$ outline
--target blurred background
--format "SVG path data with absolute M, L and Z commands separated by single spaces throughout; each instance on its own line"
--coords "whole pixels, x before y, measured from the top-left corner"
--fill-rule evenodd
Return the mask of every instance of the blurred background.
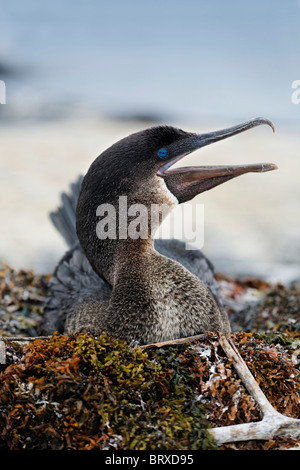
M 280 170 L 263 174 L 249 174 L 233 180 L 196 198 L 193 202 L 205 204 L 204 250 L 213 261 L 217 270 L 226 274 L 259 276 L 286 283 L 300 280 L 300 164 L 299 145 L 300 105 L 292 102 L 293 82 L 300 79 L 300 0 L 256 0 L 249 1 L 233 0 L 153 0 L 149 2 L 134 0 L 53 0 L 49 2 L 34 0 L 0 0 L 0 79 L 6 84 L 6 104 L 0 104 L 0 259 L 15 268 L 33 269 L 42 273 L 51 272 L 66 248 L 62 240 L 51 224 L 48 213 L 57 207 L 60 195 L 79 174 L 85 173 L 93 160 L 106 148 L 120 138 L 145 127 L 160 124 L 171 124 L 189 131 L 204 132 L 229 126 L 262 115 L 275 123 L 275 135 L 266 125 L 201 150 L 186 159 L 185 164 L 227 164 L 275 162 Z

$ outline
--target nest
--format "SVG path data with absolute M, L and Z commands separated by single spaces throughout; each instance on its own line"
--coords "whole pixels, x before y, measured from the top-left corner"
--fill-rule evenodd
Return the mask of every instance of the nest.
M 221 346 L 219 334 L 208 333 L 184 343 L 159 346 L 151 345 L 141 348 L 104 335 L 96 338 L 84 333 L 65 336 L 56 334 L 48 338 L 34 339 L 42 313 L 49 278 L 24 271 L 16 272 L 5 265 L 0 273 L 2 353 L 2 371 L 0 375 L 0 447 L 12 449 L 88 449 L 149 450 L 238 449 L 273 449 L 294 447 L 297 443 L 293 436 L 262 440 L 228 443 L 217 447 L 209 430 L 220 427 L 260 421 L 262 417 L 260 406 L 248 392 Z M 230 336 L 261 389 L 276 410 L 289 417 L 300 419 L 300 373 L 299 369 L 300 337 L 300 291 L 294 286 L 288 289 L 280 285 L 270 285 L 258 280 L 237 281 L 218 276 L 219 282 L 234 331 Z

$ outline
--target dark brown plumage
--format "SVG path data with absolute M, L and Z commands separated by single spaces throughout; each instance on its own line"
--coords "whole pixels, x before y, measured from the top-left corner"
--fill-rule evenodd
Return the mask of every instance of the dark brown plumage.
M 198 194 L 239 175 L 252 171 L 266 171 L 276 168 L 270 164 L 262 164 L 231 167 L 194 167 L 173 169 L 172 165 L 187 154 L 199 148 L 264 123 L 272 125 L 269 121 L 259 118 L 232 128 L 207 134 L 194 134 L 170 127 L 160 126 L 133 134 L 115 144 L 100 155 L 92 164 L 83 180 L 72 186 L 72 197 L 63 196 L 63 207 L 52 216 L 53 221 L 72 247 L 59 264 L 54 275 L 41 329 L 43 333 L 48 334 L 56 330 L 67 333 L 74 331 L 89 331 L 96 335 L 104 331 L 113 336 L 142 344 L 188 336 L 205 331 L 230 332 L 229 321 L 224 311 L 211 265 L 201 252 L 184 251 L 181 241 L 153 241 L 154 235 L 161 221 L 154 224 L 149 215 L 151 204 L 164 205 L 169 212 L 177 204 L 191 199 Z M 125 195 L 128 207 L 134 204 L 141 204 L 149 210 L 145 220 L 146 238 L 120 237 L 119 229 L 124 214 L 120 212 L 118 201 Z M 116 221 L 116 236 L 100 240 L 97 230 L 99 219 L 98 208 L 108 204 L 115 209 Z M 76 233 L 74 211 L 76 203 Z

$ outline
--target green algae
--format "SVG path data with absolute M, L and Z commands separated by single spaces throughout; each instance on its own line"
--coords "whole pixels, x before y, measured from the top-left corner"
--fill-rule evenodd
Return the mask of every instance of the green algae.
M 80 334 L 71 336 L 55 335 L 48 341 L 34 340 L 27 348 L 7 339 L 11 335 L 34 336 L 42 313 L 43 302 L 47 289 L 47 279 L 21 270 L 18 274 L 6 267 L 0 273 L 0 324 L 6 347 L 6 364 L 0 367 L 5 370 L 0 376 L 0 448 L 25 449 L 212 449 L 214 445 L 207 431 L 209 425 L 214 427 L 256 421 L 262 418 L 257 405 L 241 384 L 232 366 L 219 346 L 217 334 L 207 334 L 203 340 L 194 344 L 143 350 L 103 335 L 97 340 L 88 335 Z M 261 294 L 256 302 L 244 306 L 252 333 L 241 332 L 231 335 L 248 366 L 269 400 L 278 411 L 296 418 L 300 417 L 299 343 L 300 339 L 300 287 L 271 286 L 259 281 L 248 281 L 234 290 L 237 303 L 246 301 L 242 294 L 250 288 Z M 272 441 L 228 444 L 222 448 L 268 449 L 287 444 L 278 439 Z M 238 310 L 237 319 L 243 325 L 243 310 Z
M 263 333 L 253 333 L 254 337 L 260 340 L 264 340 L 268 344 L 280 345 L 288 349 L 300 349 L 300 335 L 294 336 L 287 332 L 278 330 L 276 331 L 271 331 Z
M 215 446 L 209 433 L 203 407 L 196 402 L 193 390 L 193 376 L 188 365 L 193 362 L 193 353 L 183 345 L 144 351 L 140 348 L 130 346 L 123 341 L 113 339 L 104 334 L 97 339 L 88 334 L 79 333 L 71 336 L 55 335 L 49 340 L 35 340 L 25 348 L 23 357 L 15 364 L 8 366 L 0 376 L 0 439 L 9 449 L 133 449 L 213 449 Z

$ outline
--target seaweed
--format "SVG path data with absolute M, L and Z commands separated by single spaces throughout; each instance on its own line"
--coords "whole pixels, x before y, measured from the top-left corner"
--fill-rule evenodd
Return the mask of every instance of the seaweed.
M 51 276 L 38 275 L 30 271 L 21 270 L 16 271 L 3 262 L 0 268 L 0 334 L 4 336 L 20 335 L 21 336 L 36 336 L 38 327 L 43 311 L 44 303 L 46 299 L 48 288 L 48 282 Z
M 204 341 L 198 341 L 192 346 L 195 350 L 196 354 L 192 368 L 192 372 L 194 377 L 194 389 L 197 396 L 197 400 L 205 407 L 207 414 L 206 416 L 212 427 L 231 425 L 259 421 L 262 417 L 259 407 L 255 401 L 248 393 L 238 376 L 232 364 L 232 361 L 228 359 L 219 344 L 218 335 L 213 333 L 208 333 Z
M 211 436 L 207 433 L 208 426 L 203 407 L 196 400 L 192 389 L 193 377 L 186 365 L 183 346 L 169 350 L 159 349 L 148 353 L 138 348 L 133 348 L 122 341 L 113 339 L 104 334 L 97 339 L 88 334 L 81 333 L 69 336 L 53 335 L 50 340 L 35 340 L 25 347 L 24 356 L 18 363 L 9 365 L 0 376 L 0 435 L 3 443 L 10 449 L 133 449 L 215 449 Z
M 242 356 L 263 392 L 276 410 L 281 413 L 294 418 L 300 418 L 300 380 L 299 361 L 297 357 L 299 352 L 291 348 L 287 338 L 276 333 L 263 335 L 239 333 L 235 335 L 235 341 Z M 281 344 L 284 343 L 284 348 Z
M 225 306 L 231 323 L 232 331 L 261 332 L 277 329 L 298 332 L 300 338 L 300 289 L 295 283 L 288 287 L 279 283 L 273 284 L 257 279 L 246 279 L 242 280 L 229 278 L 218 274 L 217 278 L 224 301 Z
M 220 347 L 218 334 L 209 332 L 188 343 L 156 348 L 152 345 L 144 349 L 104 335 L 97 338 L 83 332 L 68 336 L 55 334 L 47 339 L 34 339 L 43 310 L 49 276 L 40 276 L 28 271 L 16 272 L 4 265 L 0 272 L 0 327 L 6 362 L 0 366 L 0 448 L 19 449 L 172 449 L 216 449 L 208 428 L 257 421 L 262 418 L 259 407 L 242 384 L 231 362 Z M 234 332 L 231 337 L 255 378 L 271 403 L 279 412 L 295 418 L 300 418 L 300 373 L 299 369 L 300 313 L 300 289 L 295 286 L 272 285 L 260 280 L 234 280 L 219 276 L 219 282 Z M 276 449 L 297 444 L 292 438 L 277 438 L 269 441 L 256 441 L 226 444 L 220 449 Z

